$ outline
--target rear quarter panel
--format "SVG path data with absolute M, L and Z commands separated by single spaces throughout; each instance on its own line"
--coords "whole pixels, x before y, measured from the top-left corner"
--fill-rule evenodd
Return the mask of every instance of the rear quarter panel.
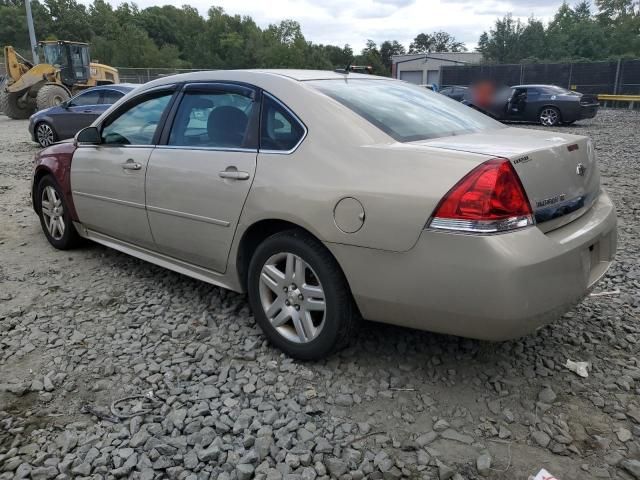
M 240 228 L 244 229 L 259 220 L 272 218 L 290 221 L 307 229 L 324 241 L 392 251 L 406 251 L 412 248 L 440 199 L 457 181 L 489 156 L 399 144 L 377 144 L 355 146 L 326 138 L 320 130 L 315 136 L 312 132 L 294 155 L 259 154 L 255 178 L 240 223 Z M 345 197 L 357 198 L 365 210 L 364 225 L 356 233 L 345 233 L 337 227 L 334 218 L 334 210 L 338 202 Z

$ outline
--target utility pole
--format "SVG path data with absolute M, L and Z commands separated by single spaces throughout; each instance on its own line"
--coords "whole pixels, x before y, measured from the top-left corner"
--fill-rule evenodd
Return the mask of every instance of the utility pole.
M 34 65 L 39 63 L 39 59 L 36 40 L 31 9 L 30 0 L 25 0 L 26 14 L 31 47 L 32 56 Z

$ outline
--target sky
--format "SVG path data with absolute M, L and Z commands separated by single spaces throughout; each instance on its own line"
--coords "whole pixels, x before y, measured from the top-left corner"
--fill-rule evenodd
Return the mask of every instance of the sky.
M 204 17 L 211 5 L 221 6 L 229 14 L 250 15 L 262 28 L 286 18 L 298 21 L 306 39 L 318 43 L 339 45 L 350 44 L 356 53 L 360 51 L 369 38 L 379 44 L 385 40 L 399 40 L 406 48 L 417 33 L 441 30 L 447 31 L 466 44 L 469 50 L 473 50 L 481 33 L 493 26 L 495 19 L 509 13 L 524 20 L 532 15 L 544 21 L 548 21 L 563 1 L 560 0 L 330 0 L 133 0 L 141 8 L 155 5 L 172 4 L 178 7 L 186 3 L 198 9 Z M 119 4 L 119 0 L 109 0 L 114 6 Z

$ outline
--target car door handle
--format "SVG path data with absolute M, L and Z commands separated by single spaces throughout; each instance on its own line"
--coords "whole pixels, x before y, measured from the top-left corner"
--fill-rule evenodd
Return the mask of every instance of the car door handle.
M 91 109 L 87 110 L 83 110 L 83 113 L 93 113 L 93 110 L 89 110 Z
M 141 164 L 133 161 L 133 159 L 130 159 L 120 165 L 125 170 L 139 170 L 143 167 L 142 166 Z
M 248 172 L 233 170 L 228 169 L 230 170 L 221 171 L 219 172 L 219 176 L 224 179 L 245 180 L 249 179 L 250 177 L 249 173 Z

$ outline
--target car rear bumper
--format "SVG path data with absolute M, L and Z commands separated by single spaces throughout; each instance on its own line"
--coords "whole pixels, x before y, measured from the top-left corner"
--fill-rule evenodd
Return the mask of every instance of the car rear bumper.
M 443 333 L 488 340 L 502 340 L 519 337 L 558 318 L 581 300 L 605 273 L 614 258 L 617 238 L 615 210 L 606 192 L 602 192 L 592 208 L 580 218 L 546 234 L 534 226 L 507 234 L 480 236 L 425 230 L 414 247 L 409 252 L 398 253 L 334 244 L 327 245 L 343 268 L 360 311 L 365 319 Z
M 599 104 L 592 104 L 590 105 L 582 105 L 580 106 L 579 115 L 579 119 L 587 119 L 594 118 L 598 112 Z

